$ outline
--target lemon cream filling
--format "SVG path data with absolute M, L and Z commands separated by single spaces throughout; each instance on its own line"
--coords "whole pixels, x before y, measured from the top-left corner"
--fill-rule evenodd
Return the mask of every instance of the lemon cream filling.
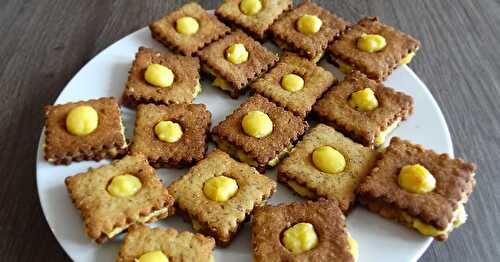
M 350 252 L 354 259 L 354 261 L 357 261 L 359 257 L 359 249 L 358 244 L 356 240 L 352 238 L 351 234 L 347 233 L 347 240 L 349 248 L 349 252 Z
M 156 250 L 154 251 L 150 251 L 141 255 L 138 259 L 134 259 L 135 262 L 169 262 L 169 260 L 167 256 L 160 250 Z
M 291 227 L 287 229 L 283 232 L 282 242 L 285 247 L 294 254 L 299 254 L 310 250 L 316 247 L 318 243 L 318 237 L 315 230 L 313 225 L 309 223 L 298 223 Z
M 98 124 L 98 119 L 99 119 L 97 111 L 93 107 L 86 105 L 81 105 L 83 106 L 78 106 L 70 110 L 66 117 L 66 127 L 67 131 L 74 135 L 79 136 L 84 136 L 89 134 L 93 132 L 97 128 Z
M 380 146 L 385 142 L 386 138 L 390 133 L 394 131 L 401 121 L 401 119 L 398 119 L 395 121 L 388 127 L 384 130 L 378 133 L 375 138 L 375 146 Z
M 357 43 L 357 48 L 363 51 L 367 52 L 372 53 L 380 51 L 386 47 L 387 43 L 386 44 L 386 40 L 382 35 L 374 34 L 366 34 L 364 33 L 358 38 Z
M 228 91 L 232 91 L 233 89 L 233 87 L 225 80 L 219 75 L 211 68 L 205 65 L 203 65 L 202 68 L 203 71 L 211 75 L 216 78 L 212 81 L 212 85 L 221 89 L 221 90 Z
M 419 219 L 411 216 L 406 212 L 402 211 L 401 216 L 406 223 L 418 231 L 422 234 L 428 236 L 433 236 L 433 237 L 441 235 L 445 235 L 449 233 L 454 229 L 457 228 L 466 222 L 467 216 L 464 206 L 464 202 L 462 201 L 458 203 L 458 207 L 453 213 L 453 217 L 451 222 L 447 226 L 444 230 L 437 229 L 437 228 L 431 225 L 426 223 Z
M 287 185 L 295 192 L 302 197 L 310 199 L 317 199 L 318 197 L 316 193 L 310 190 L 306 187 L 300 184 L 293 180 L 287 180 Z
M 169 87 L 173 84 L 175 76 L 174 75 L 173 71 L 169 68 L 160 64 L 149 64 L 144 74 L 144 77 L 147 82 L 152 85 L 160 88 L 164 88 Z
M 198 32 L 199 28 L 199 24 L 195 18 L 189 16 L 185 16 L 176 20 L 176 31 L 181 34 L 186 35 L 192 35 Z
M 194 88 L 193 97 L 194 98 L 195 98 L 201 93 L 202 89 L 199 79 L 198 78 L 197 83 Z
M 333 148 L 329 146 L 320 146 L 313 151 L 312 156 L 312 160 L 315 167 L 321 171 L 327 173 L 331 174 L 335 174 L 341 172 L 345 169 L 346 165 L 346 161 L 344 156 L 340 152 Z
M 302 33 L 307 34 L 311 34 L 319 32 L 321 28 L 323 23 L 321 19 L 318 16 L 305 14 L 307 15 L 305 15 L 301 16 L 297 21 L 297 30 Z
M 205 182 L 203 187 L 203 191 L 206 197 L 214 201 L 221 202 L 225 202 L 232 198 L 236 194 L 238 190 L 238 185 L 235 179 L 225 176 L 221 175 L 221 176 L 212 177 Z
M 243 162 L 251 166 L 256 167 L 260 165 L 254 160 L 250 157 L 243 151 L 226 141 L 214 136 L 213 139 L 219 148 L 229 154 Z M 277 156 L 270 160 L 267 164 L 268 166 L 273 167 L 277 165 L 281 159 L 282 159 L 290 152 L 294 145 L 290 144 L 287 148 L 280 152 Z
M 261 11 L 263 7 L 261 1 L 259 0 L 242 0 L 240 3 L 239 8 L 243 14 L 250 16 L 254 15 Z
M 242 120 L 241 125 L 243 129 L 244 133 L 252 137 L 259 138 L 263 138 L 267 136 L 272 133 L 273 129 L 273 125 L 272 121 L 269 116 L 265 113 L 261 111 L 251 111 L 246 113 Z
M 378 101 L 373 90 L 369 88 L 365 88 L 358 91 L 353 92 L 350 96 L 349 100 L 348 101 L 349 106 L 360 112 L 366 112 L 371 111 L 377 108 L 379 105 Z
M 170 121 L 159 121 L 155 126 L 154 131 L 158 139 L 165 142 L 170 143 L 174 143 L 181 139 L 183 135 L 182 127 L 178 123 Z
M 409 64 L 412 60 L 416 53 L 417 52 L 412 52 L 408 54 L 400 60 L 399 64 L 402 65 Z
M 164 208 L 160 209 L 153 212 L 145 216 L 141 217 L 140 217 L 134 222 L 137 223 L 146 223 L 152 219 L 168 212 L 168 206 Z M 123 226 L 118 226 L 114 228 L 110 231 L 108 232 L 104 232 L 107 236 L 108 238 L 112 238 L 121 232 L 129 227 L 135 223 L 130 223 Z

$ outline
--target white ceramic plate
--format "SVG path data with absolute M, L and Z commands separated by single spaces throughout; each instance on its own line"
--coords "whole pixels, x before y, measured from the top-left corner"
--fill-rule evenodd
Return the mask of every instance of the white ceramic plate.
M 95 244 L 84 234 L 84 227 L 78 211 L 73 205 L 65 188 L 64 181 L 66 177 L 110 162 L 106 160 L 98 162 L 89 161 L 58 166 L 50 164 L 43 159 L 43 143 L 45 138 L 42 131 L 37 154 L 37 183 L 40 201 L 46 219 L 53 233 L 67 254 L 75 261 L 114 261 L 123 235 L 102 245 Z M 151 38 L 148 28 L 143 28 L 125 37 L 104 50 L 84 66 L 67 85 L 55 102 L 56 104 L 109 96 L 120 98 L 124 88 L 130 66 L 138 47 L 143 46 L 164 50 L 163 46 Z M 377 216 L 358 206 L 347 218 L 349 231 L 358 242 L 360 251 L 360 261 L 416 261 L 431 243 L 431 238 L 424 237 L 400 225 Z M 446 122 L 436 102 L 427 88 L 408 66 L 402 66 L 394 72 L 386 82 L 387 85 L 411 95 L 414 99 L 415 113 L 392 134 L 426 146 L 439 152 L 453 153 L 451 140 Z M 194 103 L 204 103 L 212 113 L 212 127 L 235 109 L 246 97 L 235 100 L 211 86 L 208 81 L 202 80 L 203 91 Z M 215 250 L 215 261 L 251 261 L 250 223 L 247 223 L 229 248 Z M 283 202 L 302 201 L 287 188 L 279 185 L 277 191 L 269 201 L 272 204 Z M 190 226 L 184 222 L 176 215 L 151 226 L 168 226 L 183 230 L 192 230 Z M 167 186 L 187 170 L 159 169 L 157 173 Z M 132 135 L 135 116 L 135 111 L 122 107 L 122 113 L 128 139 Z M 342 76 L 333 66 L 323 61 L 320 64 L 338 76 Z M 270 177 L 275 178 L 275 170 L 266 172 Z M 270 43 L 265 43 L 268 47 L 273 48 Z

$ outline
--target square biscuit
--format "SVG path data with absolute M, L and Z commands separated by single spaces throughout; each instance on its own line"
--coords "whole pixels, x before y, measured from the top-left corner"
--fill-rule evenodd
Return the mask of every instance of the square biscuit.
M 240 105 L 231 115 L 227 116 L 225 120 L 219 123 L 212 131 L 212 138 L 219 148 L 228 153 L 234 157 L 255 167 L 261 172 L 265 171 L 266 166 L 273 166 L 269 163 L 273 160 L 284 158 L 284 153 L 291 149 L 293 143 L 299 139 L 308 127 L 308 123 L 300 117 L 296 116 L 259 95 L 254 95 L 245 102 Z M 268 115 L 273 124 L 273 132 L 264 138 L 257 138 L 247 135 L 243 130 L 241 122 L 244 116 L 251 111 L 260 111 Z
M 168 104 L 191 103 L 201 90 L 199 72 L 200 66 L 198 58 L 177 55 L 169 52 L 159 52 L 149 48 L 140 47 L 136 55 L 131 68 L 125 90 L 124 89 L 123 100 L 124 104 L 131 107 L 135 107 L 139 104 L 151 103 L 158 104 Z M 146 81 L 144 75 L 146 70 L 150 64 L 160 64 L 172 70 L 174 75 L 174 81 L 171 86 L 163 88 L 155 86 Z
M 348 23 L 326 10 L 308 0 L 305 0 L 296 7 L 279 18 L 271 27 L 270 31 L 279 46 L 290 51 L 296 52 L 305 57 L 316 62 L 320 59 L 329 44 L 347 29 Z M 314 15 L 319 17 L 323 23 L 320 29 L 317 33 L 309 34 L 305 34 L 299 31 L 296 26 L 298 19 L 304 15 Z
M 145 155 L 151 165 L 157 168 L 164 167 L 182 167 L 191 165 L 204 158 L 207 147 L 208 132 L 210 128 L 211 114 L 203 104 L 176 104 L 168 105 L 140 104 L 137 109 L 133 141 L 130 148 L 130 154 L 141 154 Z M 155 126 L 161 121 L 171 121 L 180 125 L 183 133 L 181 138 L 177 141 L 173 143 L 166 142 L 159 139 L 155 132 Z
M 65 183 L 73 203 L 80 212 L 85 225 L 87 235 L 98 243 L 102 243 L 115 236 L 135 223 L 148 223 L 165 218 L 173 213 L 174 198 L 169 193 L 167 189 L 156 174 L 154 169 L 148 164 L 146 159 L 141 155 L 136 156 L 125 156 L 122 160 L 117 160 L 109 164 L 81 173 L 66 178 Z M 138 192 L 131 196 L 127 197 L 117 197 L 110 194 L 107 190 L 108 185 L 114 177 L 125 174 L 132 175 L 140 179 L 142 185 Z
M 263 40 L 265 37 L 268 30 L 277 18 L 292 6 L 292 0 L 268 0 L 262 1 L 262 8 L 256 15 L 247 15 L 240 10 L 240 6 L 241 0 L 226 0 L 214 13 L 222 20 L 236 25 L 240 27 L 248 33 L 258 39 Z
M 304 118 L 311 111 L 312 107 L 318 98 L 334 84 L 337 82 L 336 78 L 328 71 L 318 66 L 306 59 L 289 52 L 285 52 L 276 66 L 267 73 L 250 85 L 251 90 L 261 95 L 266 97 L 280 106 L 285 108 L 295 114 Z M 283 76 L 291 73 L 296 74 L 303 78 L 304 82 L 304 88 L 295 92 L 290 92 L 282 87 L 281 82 Z
M 422 146 L 394 137 L 370 173 L 361 184 L 358 190 L 361 203 L 367 206 L 370 210 L 383 216 L 397 221 L 413 228 L 415 218 L 425 225 L 429 225 L 442 232 L 433 236 L 439 240 L 446 240 L 449 233 L 453 230 L 458 208 L 463 208 L 476 183 L 474 176 L 475 166 L 460 159 L 452 159 L 446 154 L 439 154 L 431 150 L 424 149 Z M 436 186 L 433 191 L 423 194 L 409 192 L 399 186 L 398 177 L 402 166 L 419 164 L 425 167 L 436 180 Z
M 275 64 L 278 60 L 278 56 L 270 51 L 259 43 L 241 31 L 236 31 L 211 44 L 198 52 L 200 58 L 204 66 L 204 70 L 222 79 L 229 85 L 225 91 L 229 92 L 232 98 L 236 98 L 243 93 L 243 89 L 251 82 L 259 77 Z M 235 43 L 240 43 L 244 45 L 249 54 L 248 60 L 240 64 L 233 64 L 226 59 L 225 54 L 226 49 Z
M 58 105 L 50 105 L 45 107 L 45 132 L 44 155 L 45 159 L 54 164 L 69 164 L 73 161 L 93 160 L 99 161 L 105 158 L 115 158 L 127 153 L 127 144 L 121 120 L 120 109 L 116 99 L 109 97 L 92 100 L 74 102 Z M 90 106 L 96 110 L 98 114 L 98 126 L 92 133 L 82 136 L 73 135 L 66 129 L 66 119 L 69 112 L 77 106 Z
M 280 204 L 276 206 L 267 205 L 256 209 L 252 218 L 252 244 L 254 261 L 259 262 L 284 261 L 297 262 L 301 261 L 328 262 L 354 262 L 355 260 L 350 251 L 350 247 L 348 243 L 348 233 L 346 228 L 345 219 L 335 200 L 329 200 L 321 199 L 315 202 L 309 201 L 302 203 Z M 308 251 L 297 254 L 295 254 L 288 250 L 281 242 L 283 231 L 298 223 L 309 223 L 313 225 L 318 238 L 318 243 L 316 247 Z
M 210 43 L 222 37 L 226 34 L 230 32 L 230 28 L 223 24 L 215 17 L 209 14 L 198 4 L 193 2 L 186 4 L 175 11 L 152 23 L 149 27 L 153 38 L 159 41 L 167 47 L 185 55 L 190 56 Z M 195 34 L 191 35 L 185 35 L 176 31 L 176 21 L 185 16 L 194 18 L 198 22 L 199 28 Z
M 317 116 L 319 121 L 331 125 L 357 142 L 369 147 L 381 146 L 385 140 L 385 136 L 398 126 L 400 122 L 405 120 L 413 113 L 413 101 L 412 97 L 401 92 L 396 91 L 379 82 L 370 79 L 366 76 L 358 71 L 353 71 L 345 76 L 344 80 L 325 94 L 313 107 L 313 111 Z M 378 101 L 378 107 L 371 111 L 363 112 L 357 110 L 349 105 L 348 101 L 352 93 L 366 88 L 370 88 L 374 93 Z
M 377 152 L 352 141 L 330 127 L 319 123 L 317 126 L 313 128 L 304 136 L 302 141 L 298 142 L 293 151 L 282 162 L 278 167 L 278 181 L 282 182 L 287 185 L 298 194 L 306 198 L 315 199 L 322 197 L 329 199 L 336 199 L 342 212 L 347 212 L 352 206 L 355 201 L 356 196 L 355 191 L 364 177 L 368 174 L 375 163 L 377 158 Z M 312 160 L 312 154 L 314 150 L 321 146 L 330 146 L 340 152 L 344 157 L 346 161 L 346 166 L 343 171 L 335 174 L 331 174 L 323 172 L 316 167 Z M 304 194 L 299 191 L 296 191 L 297 185 L 306 190 L 310 194 Z
M 333 60 L 340 60 L 340 62 L 350 66 L 362 72 L 372 79 L 380 81 L 385 80 L 399 64 L 402 59 L 411 52 L 416 52 L 420 45 L 419 41 L 408 35 L 380 22 L 377 17 L 367 17 L 360 20 L 357 24 L 353 26 L 337 40 L 330 44 L 328 50 Z M 365 52 L 357 48 L 357 42 L 359 38 L 363 33 L 370 34 L 377 34 L 382 36 L 386 39 L 387 45 L 384 49 L 373 53 Z
M 187 231 L 179 232 L 173 228 L 150 228 L 146 226 L 139 225 L 135 225 L 130 228 L 118 253 L 117 262 L 135 262 L 142 255 L 148 252 L 156 251 L 160 251 L 168 257 L 169 261 L 176 262 L 186 261 L 195 262 L 209 262 L 216 242 L 210 237 L 206 237 L 200 234 L 194 234 Z
M 255 207 L 263 205 L 271 196 L 276 190 L 276 182 L 269 178 L 260 174 L 252 167 L 234 160 L 229 155 L 222 151 L 216 149 L 203 160 L 191 168 L 187 174 L 175 181 L 170 185 L 169 190 L 175 198 L 176 204 L 180 213 L 183 214 L 187 221 L 193 224 L 193 227 L 205 234 L 214 237 L 218 245 L 225 246 L 229 245 L 231 241 Z M 222 175 L 236 180 L 238 185 L 238 191 L 233 197 L 224 202 L 217 202 L 212 200 L 205 195 L 203 191 L 204 184 L 208 179 Z

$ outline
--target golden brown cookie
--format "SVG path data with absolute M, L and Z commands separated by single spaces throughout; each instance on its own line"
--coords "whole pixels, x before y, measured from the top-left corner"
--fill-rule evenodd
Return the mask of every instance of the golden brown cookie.
M 278 46 L 284 49 L 299 53 L 301 55 L 315 62 L 319 61 L 328 45 L 331 42 L 347 29 L 348 23 L 326 10 L 308 0 L 305 0 L 299 5 L 279 18 L 271 27 L 270 31 Z M 297 20 L 304 15 L 314 15 L 319 17 L 322 21 L 322 25 L 318 33 L 311 34 L 305 34 L 297 30 Z
M 230 28 L 218 21 L 216 17 L 210 15 L 198 4 L 193 2 L 185 5 L 175 11 L 152 23 L 149 27 L 153 38 L 154 38 L 166 46 L 185 55 L 190 56 L 210 43 L 222 37 L 226 34 L 230 32 Z M 199 23 L 199 29 L 195 34 L 189 35 L 180 34 L 176 29 L 176 22 L 178 19 L 186 16 L 194 18 Z
M 353 71 L 347 75 L 341 83 L 334 87 L 329 91 L 314 105 L 313 110 L 316 114 L 319 121 L 330 125 L 334 127 L 357 142 L 369 147 L 379 146 L 385 139 L 385 137 L 403 121 L 409 117 L 413 111 L 413 99 L 409 96 L 385 86 L 382 83 L 369 79 L 363 74 L 357 71 Z M 361 90 L 369 87 L 374 93 L 378 101 L 378 107 L 371 111 L 362 112 L 349 105 L 348 100 L 354 92 Z M 380 135 L 379 139 L 376 138 Z
M 383 216 L 397 221 L 413 228 L 432 226 L 434 230 L 441 231 L 432 236 L 439 240 L 446 240 L 449 235 L 456 225 L 459 211 L 467 201 L 476 183 L 474 178 L 475 166 L 460 159 L 452 159 L 446 154 L 439 154 L 431 150 L 424 149 L 422 146 L 394 137 L 371 172 L 359 188 L 360 202 L 365 205 L 372 211 L 378 213 Z M 436 186 L 434 190 L 428 193 L 420 194 L 407 191 L 399 186 L 398 181 L 399 172 L 402 167 L 411 164 L 419 164 L 425 167 L 436 180 Z
M 256 209 L 252 218 L 252 243 L 254 259 L 256 262 L 279 261 L 284 261 L 297 262 L 301 261 L 318 262 L 342 262 L 355 261 L 350 252 L 350 248 L 347 240 L 348 236 L 345 223 L 345 219 L 335 200 L 329 200 L 321 199 L 315 202 L 309 201 L 302 203 L 282 204 L 275 206 L 265 206 Z M 283 231 L 296 224 L 302 222 L 309 223 L 313 225 L 318 237 L 318 243 L 316 247 L 308 251 L 298 254 L 294 254 L 285 247 L 281 240 Z
M 125 90 L 123 96 L 123 101 L 125 105 L 132 107 L 146 103 L 165 104 L 191 103 L 194 99 L 201 91 L 199 71 L 200 67 L 198 58 L 189 57 L 178 55 L 168 52 L 158 52 L 148 48 L 140 47 L 131 68 Z M 170 87 L 157 87 L 146 81 L 144 75 L 146 70 L 150 64 L 160 64 L 172 70 L 174 75 L 174 81 Z
M 243 93 L 245 86 L 263 74 L 278 61 L 278 56 L 270 51 L 259 43 L 251 38 L 241 31 L 236 31 L 213 43 L 198 52 L 200 58 L 203 64 L 203 70 L 216 78 L 225 82 L 225 86 L 219 86 L 220 88 L 229 93 L 231 97 L 236 98 Z M 239 43 L 244 45 L 249 54 L 248 61 L 240 64 L 233 64 L 226 59 L 225 54 L 226 49 L 232 45 Z M 213 84 L 217 82 L 215 80 Z
M 75 102 L 58 105 L 50 105 L 45 107 L 45 133 L 44 156 L 47 161 L 56 164 L 69 164 L 73 161 L 93 160 L 98 161 L 107 158 L 115 158 L 127 153 L 127 144 L 121 121 L 120 110 L 117 101 L 113 98 L 99 98 L 101 99 Z M 92 133 L 82 136 L 77 136 L 70 133 L 66 127 L 66 118 L 68 114 L 73 108 L 84 105 L 90 106 L 96 110 L 98 114 L 98 126 Z
M 266 166 L 275 166 L 286 154 L 292 147 L 294 142 L 298 140 L 308 127 L 308 123 L 300 117 L 296 116 L 259 95 L 254 95 L 245 102 L 223 121 L 218 124 L 212 131 L 212 137 L 218 148 L 228 153 L 237 159 L 255 167 L 261 172 L 265 171 Z M 267 114 L 273 123 L 273 132 L 264 138 L 256 138 L 248 135 L 243 131 L 241 122 L 244 116 L 251 111 L 260 111 Z
M 419 41 L 408 35 L 380 22 L 377 17 L 365 17 L 353 26 L 336 41 L 330 44 L 328 50 L 332 58 L 333 62 L 338 64 L 337 59 L 342 63 L 346 64 L 362 72 L 372 79 L 381 81 L 386 79 L 390 75 L 394 69 L 398 67 L 401 60 L 410 53 L 416 52 L 420 45 Z M 363 33 L 370 34 L 377 34 L 382 36 L 386 39 L 387 45 L 384 49 L 373 53 L 365 52 L 357 48 L 357 41 Z
M 215 241 L 210 237 L 206 237 L 200 234 L 194 234 L 187 231 L 179 232 L 173 228 L 151 228 L 140 225 L 134 225 L 129 230 L 121 247 L 116 262 L 135 262 L 139 257 L 145 253 L 155 251 L 161 251 L 168 257 L 170 262 L 181 262 L 185 261 L 200 262 L 208 262 L 212 256 L 213 249 L 215 245 Z
M 242 163 L 236 161 L 222 151 L 216 149 L 203 160 L 191 168 L 187 174 L 172 183 L 169 190 L 175 198 L 179 212 L 184 215 L 187 221 L 193 224 L 196 230 L 200 231 L 215 238 L 218 245 L 225 246 L 229 245 L 231 241 L 255 207 L 263 205 L 267 200 L 276 190 L 276 182 L 269 178 L 258 173 L 254 168 Z M 205 195 L 203 189 L 204 183 L 209 179 L 220 175 L 235 179 L 239 187 L 236 195 L 224 202 L 217 202 L 212 200 Z
M 102 243 L 122 232 L 135 223 L 147 223 L 165 218 L 173 213 L 173 207 L 174 199 L 170 194 L 143 155 L 126 156 L 109 164 L 66 178 L 65 183 L 74 205 L 79 209 L 86 228 L 87 235 L 98 243 Z M 113 177 L 126 174 L 138 177 L 142 185 L 135 195 L 124 197 L 118 197 L 109 193 L 107 189 Z
M 130 148 L 131 155 L 142 154 L 146 156 L 150 164 L 156 168 L 163 167 L 182 167 L 191 165 L 204 158 L 207 146 L 208 133 L 210 129 L 211 113 L 206 110 L 206 106 L 202 104 L 176 104 L 168 105 L 140 104 L 137 109 L 133 141 Z M 161 121 L 171 121 L 180 125 L 183 133 L 181 138 L 177 141 L 172 143 L 166 142 L 159 139 L 155 132 L 155 126 Z
M 277 18 L 292 6 L 292 0 L 270 0 L 262 1 L 262 8 L 256 15 L 247 15 L 241 11 L 240 6 L 241 0 L 226 0 L 214 13 L 222 20 L 236 25 L 258 39 L 264 39 L 268 30 Z
M 285 52 L 280 59 L 279 63 L 267 73 L 250 85 L 251 90 L 264 96 L 271 100 L 280 106 L 285 108 L 297 115 L 304 118 L 311 110 L 313 105 L 320 96 L 331 86 L 337 82 L 336 78 L 328 71 L 318 66 L 306 59 L 289 52 Z M 295 92 L 288 91 L 282 87 L 281 82 L 284 75 L 292 73 L 302 77 L 304 81 L 304 88 Z
M 319 123 L 317 126 L 311 129 L 295 147 L 288 157 L 283 160 L 278 167 L 278 181 L 282 182 L 287 185 L 298 194 L 306 198 L 315 199 L 322 197 L 337 200 L 343 212 L 347 212 L 353 204 L 355 200 L 355 191 L 363 179 L 370 171 L 374 165 L 377 158 L 377 152 L 352 141 L 330 127 Z M 334 174 L 325 173 L 318 169 L 313 162 L 311 156 L 314 150 L 322 146 L 330 146 L 340 152 L 344 157 L 346 161 L 346 167 L 342 172 Z M 304 194 L 303 191 L 297 191 L 297 186 L 302 187 L 300 190 L 305 190 L 310 194 Z

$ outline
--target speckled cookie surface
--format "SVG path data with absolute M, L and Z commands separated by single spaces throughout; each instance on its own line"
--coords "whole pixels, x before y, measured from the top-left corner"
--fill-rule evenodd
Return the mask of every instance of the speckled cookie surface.
M 207 147 L 207 136 L 210 128 L 211 114 L 203 104 L 176 104 L 168 105 L 140 104 L 137 109 L 133 141 L 130 148 L 131 154 L 142 154 L 147 157 L 151 165 L 158 167 L 181 167 L 190 165 L 204 158 Z M 182 137 L 176 142 L 170 143 L 160 140 L 155 133 L 154 128 L 161 121 L 171 121 L 177 123 L 181 126 L 183 133 Z
M 138 225 L 132 226 L 125 238 L 118 255 L 116 262 L 135 262 L 135 260 L 145 253 L 153 251 L 162 251 L 168 257 L 170 262 L 183 262 L 187 261 L 198 262 L 209 262 L 216 242 L 211 237 L 206 237 L 200 234 L 194 234 L 188 231 L 180 232 L 173 228 L 151 228 L 144 226 Z
M 59 164 L 68 164 L 73 161 L 92 160 L 98 161 L 105 158 L 115 158 L 127 152 L 127 143 L 122 129 L 120 111 L 117 101 L 113 98 L 99 98 L 101 99 L 75 102 L 58 105 L 50 105 L 45 107 L 45 134 L 44 155 L 45 159 L 52 163 Z M 98 114 L 98 127 L 91 133 L 84 136 L 77 136 L 68 132 L 66 126 L 66 118 L 69 112 L 74 108 L 83 105 L 90 106 L 96 110 Z
M 270 30 L 273 36 L 280 41 L 284 42 L 291 50 L 311 59 L 319 55 L 327 48 L 328 44 L 341 34 L 341 33 L 347 29 L 348 23 L 326 10 L 307 0 L 302 3 L 290 11 L 286 13 L 281 17 L 272 25 Z M 305 34 L 297 30 L 296 24 L 298 19 L 304 15 L 314 15 L 319 17 L 323 23 L 320 29 L 317 33 L 309 34 Z
M 256 209 L 252 218 L 252 245 L 254 258 L 256 262 L 278 261 L 303 262 L 342 262 L 355 261 L 350 253 L 347 238 L 345 221 L 341 211 L 338 207 L 336 201 L 322 199 L 315 202 L 310 201 L 303 203 L 282 204 L 275 206 L 266 206 Z M 313 225 L 319 240 L 317 245 L 314 249 L 298 254 L 293 254 L 282 244 L 281 240 L 282 232 L 288 228 L 299 222 L 311 223 Z
M 415 217 L 439 229 L 445 229 L 452 220 L 452 213 L 457 207 L 459 201 L 464 200 L 471 192 L 475 181 L 473 177 L 475 166 L 460 159 L 452 159 L 446 154 L 439 154 L 431 150 L 426 150 L 422 146 L 394 137 L 389 146 L 382 155 L 381 159 L 377 161 L 375 167 L 360 186 L 359 191 L 361 197 L 379 200 L 384 203 L 391 205 L 394 209 L 407 212 L 410 216 Z M 436 178 L 436 187 L 432 192 L 424 194 L 411 193 L 401 188 L 397 182 L 400 169 L 406 164 L 422 164 Z
M 399 64 L 400 61 L 408 54 L 415 51 L 419 48 L 420 44 L 416 39 L 387 25 L 381 23 L 377 17 L 367 17 L 362 19 L 336 41 L 331 44 L 328 49 L 332 56 L 350 65 L 354 65 L 354 67 L 364 73 L 371 78 L 377 80 L 385 80 Z M 370 34 L 378 34 L 386 38 L 387 46 L 380 51 L 372 53 L 365 52 L 357 48 L 357 41 L 363 33 Z
M 280 152 L 287 148 L 287 146 L 296 141 L 305 132 L 309 124 L 300 117 L 296 116 L 271 102 L 259 95 L 254 95 L 245 102 L 223 121 L 212 130 L 212 134 L 244 151 L 249 157 L 257 162 L 261 165 L 265 165 Z M 241 123 L 244 116 L 251 111 L 260 111 L 266 113 L 273 123 L 273 132 L 264 138 L 257 138 L 247 135 L 243 130 Z
M 210 15 L 198 4 L 193 2 L 185 5 L 157 21 L 153 22 L 149 27 L 153 38 L 164 44 L 164 45 L 185 55 L 190 56 L 208 44 L 220 38 L 231 31 L 229 27 L 218 21 L 216 17 Z M 198 22 L 199 28 L 195 34 L 191 35 L 184 35 L 177 32 L 176 27 L 176 21 L 184 16 L 192 17 Z
M 263 39 L 268 29 L 281 14 L 291 7 L 292 3 L 292 0 L 266 0 L 262 1 L 262 8 L 256 15 L 245 15 L 240 9 L 241 0 L 226 0 L 215 12 L 216 15 L 223 20 L 227 21 L 242 28 L 250 34 L 259 39 Z
M 219 244 L 224 246 L 228 244 L 243 222 L 256 206 L 263 205 L 267 200 L 276 190 L 276 182 L 269 178 L 258 173 L 254 168 L 242 163 L 238 162 L 222 151 L 216 149 L 212 152 L 203 160 L 191 168 L 187 174 L 172 183 L 169 190 L 176 199 L 176 203 L 180 210 L 187 213 L 189 217 L 197 220 Z M 207 198 L 203 192 L 204 183 L 209 179 L 221 175 L 227 176 L 236 180 L 239 188 L 235 196 L 225 202 L 217 202 Z
M 253 91 L 262 95 L 268 98 L 279 105 L 304 118 L 311 110 L 313 105 L 320 96 L 331 86 L 338 80 L 328 71 L 318 66 L 306 59 L 298 56 L 292 53 L 285 52 L 282 56 L 278 64 L 267 73 L 250 85 Z M 292 92 L 288 91 L 282 87 L 281 82 L 283 76 L 291 73 L 296 74 L 303 78 L 304 82 L 304 88 L 296 92 Z
M 352 141 L 330 127 L 322 124 L 320 124 L 311 129 L 295 147 L 288 157 L 281 162 L 278 167 L 278 180 L 282 182 L 293 181 L 307 188 L 318 196 L 337 200 L 343 212 L 348 211 L 355 199 L 355 191 L 363 179 L 370 171 L 374 165 L 377 158 L 377 152 Z M 346 161 L 346 168 L 342 172 L 335 174 L 325 173 L 315 167 L 311 156 L 314 150 L 321 146 L 331 146 L 342 154 Z
M 270 51 L 259 43 L 241 31 L 236 31 L 211 44 L 198 52 L 201 61 L 230 84 L 237 92 L 247 86 L 246 85 L 254 80 L 264 73 L 278 61 L 278 56 Z M 233 64 L 225 59 L 225 50 L 235 43 L 240 43 L 244 45 L 249 54 L 248 60 L 241 64 Z
M 106 241 L 108 237 L 104 232 L 109 232 L 116 227 L 127 227 L 128 224 L 137 222 L 141 218 L 146 216 L 157 210 L 168 208 L 170 212 L 164 213 L 157 217 L 153 217 L 149 222 L 164 218 L 173 212 L 173 207 L 174 199 L 169 193 L 167 189 L 156 175 L 154 169 L 149 165 L 144 157 L 140 156 L 125 156 L 122 160 L 117 160 L 109 164 L 72 176 L 66 178 L 65 183 L 71 198 L 74 204 L 80 211 L 88 236 L 100 243 Z M 140 179 L 142 186 L 140 190 L 134 195 L 127 197 L 117 197 L 113 196 L 107 191 L 107 187 L 113 177 L 126 174 L 133 175 Z
M 129 76 L 123 96 L 123 100 L 126 105 L 133 107 L 143 103 L 168 104 L 187 103 L 191 103 L 197 93 L 197 87 L 200 78 L 199 73 L 200 66 L 198 58 L 177 55 L 169 52 L 159 52 L 141 46 L 136 54 L 135 59 L 129 72 Z M 173 71 L 174 77 L 174 81 L 171 86 L 163 88 L 157 87 L 147 82 L 144 77 L 144 73 L 148 66 L 153 63 L 162 65 Z
M 343 81 L 325 94 L 313 107 L 313 111 L 317 114 L 319 121 L 331 125 L 357 142 L 370 147 L 374 146 L 376 136 L 392 124 L 397 120 L 404 120 L 410 116 L 413 111 L 413 98 L 401 92 L 396 91 L 376 81 L 369 79 L 357 70 L 346 75 Z M 358 111 L 349 105 L 348 101 L 352 93 L 363 89 L 368 88 L 372 89 L 379 103 L 378 107 L 371 111 L 365 112 Z

